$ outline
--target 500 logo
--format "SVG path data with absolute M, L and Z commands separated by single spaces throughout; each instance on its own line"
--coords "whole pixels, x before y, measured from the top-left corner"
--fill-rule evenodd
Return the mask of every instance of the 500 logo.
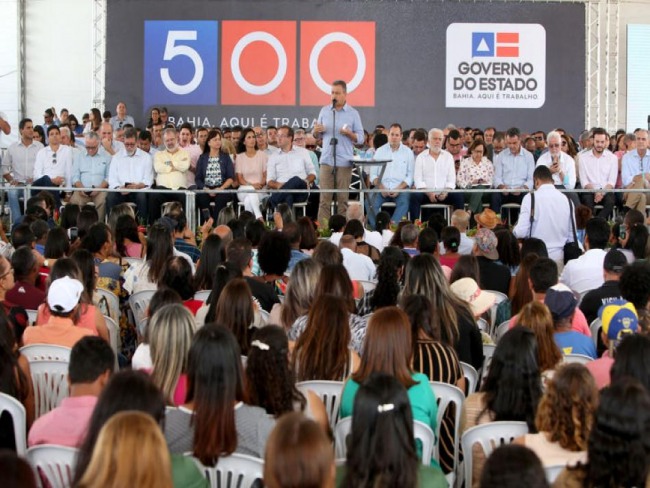
M 375 22 L 267 21 L 146 21 L 144 32 L 144 106 L 159 104 L 200 105 L 216 105 L 218 96 L 222 105 L 296 105 L 298 85 L 300 89 L 300 105 L 307 106 L 323 105 L 329 99 L 330 83 L 336 79 L 347 79 L 350 102 L 358 106 L 375 106 Z M 221 32 L 221 46 L 219 50 L 219 32 Z M 301 55 L 297 56 L 299 45 Z

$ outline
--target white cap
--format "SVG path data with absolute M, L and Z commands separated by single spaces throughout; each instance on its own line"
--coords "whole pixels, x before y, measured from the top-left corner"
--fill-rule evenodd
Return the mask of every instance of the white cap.
M 72 311 L 79 302 L 82 293 L 84 289 L 83 284 L 79 281 L 66 276 L 53 281 L 50 285 L 47 297 L 47 302 L 50 309 L 55 312 L 66 313 Z

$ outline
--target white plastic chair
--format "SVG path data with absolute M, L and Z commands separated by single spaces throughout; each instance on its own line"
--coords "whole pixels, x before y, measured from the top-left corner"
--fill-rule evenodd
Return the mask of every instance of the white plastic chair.
M 0 392 L 0 416 L 6 411 L 11 415 L 14 433 L 16 452 L 19 456 L 24 456 L 26 452 L 26 412 L 24 407 L 18 400 L 11 396 Z
M 494 449 L 498 446 L 511 443 L 515 438 L 528 433 L 528 427 L 525 422 L 505 421 L 500 421 L 483 424 L 473 427 L 464 432 L 461 438 L 461 445 L 464 457 L 464 478 L 466 486 L 472 486 L 473 446 L 478 443 L 482 449 L 486 458 L 491 454 Z
M 270 322 L 270 313 L 265 310 L 260 308 L 259 311 L 260 316 L 263 323 L 264 324 L 269 324 Z
M 48 485 L 52 488 L 67 488 L 71 487 L 78 450 L 74 448 L 62 446 L 45 444 L 32 447 L 27 450 L 27 459 L 34 470 L 37 478 L 44 486 Z M 48 484 L 42 483 L 44 480 Z
M 144 259 L 143 258 L 129 257 L 121 257 L 122 261 L 128 263 L 130 267 L 131 266 L 136 266 L 143 263 Z
M 61 400 L 69 395 L 69 388 L 67 379 L 69 362 L 71 349 L 60 346 L 44 344 L 35 344 L 22 347 L 21 352 L 29 362 L 34 390 L 35 402 L 35 413 L 36 419 L 57 406 Z
M 263 478 L 264 460 L 247 455 L 234 453 L 226 457 L 219 458 L 217 465 L 213 467 L 205 466 L 197 459 L 192 457 L 197 465 L 208 481 L 211 488 L 247 488 L 252 487 L 256 480 Z
M 460 428 L 462 407 L 465 399 L 465 393 L 457 387 L 447 383 L 431 381 L 430 385 L 436 398 L 438 406 L 436 437 L 439 440 L 434 449 L 434 459 L 440 459 L 439 453 L 440 443 L 440 432 L 444 414 L 450 404 L 454 404 L 455 408 L 454 415 L 454 426 L 453 430 L 454 434 L 453 444 L 454 448 L 454 457 L 452 473 L 455 473 L 459 463 L 459 456 Z M 453 479 L 449 486 L 454 486 Z
M 464 362 L 460 362 L 461 367 L 465 378 L 467 383 L 467 388 L 468 395 L 473 393 L 477 391 L 477 387 L 478 383 L 479 375 L 478 371 L 471 365 Z
M 497 346 L 493 344 L 483 344 L 483 351 L 484 359 L 482 369 L 482 378 L 486 378 L 488 374 L 490 365 L 491 363 L 492 357 Z M 476 389 L 480 389 L 478 384 Z
M 510 325 L 510 321 L 508 320 L 503 322 L 496 327 L 494 337 L 497 344 L 505 334 L 509 331 Z
M 299 391 L 307 398 L 309 389 L 319 396 L 325 405 L 331 428 L 334 430 L 339 419 L 340 409 L 340 404 L 344 383 L 340 381 L 306 381 L 295 384 Z
M 28 318 L 29 325 L 33 325 L 37 323 L 36 322 L 38 314 L 38 310 L 27 309 L 24 311 L 26 311 Z
M 414 421 L 413 427 L 415 440 L 420 440 L 422 447 L 422 464 L 428 467 L 433 456 L 436 437 L 432 429 L 427 425 L 419 421 Z M 352 421 L 352 417 L 347 417 L 338 421 L 334 428 L 335 450 L 335 459 L 345 459 L 347 455 L 347 440 L 348 436 L 351 432 Z
M 120 308 L 119 299 L 116 294 L 108 290 L 100 288 L 97 288 L 96 291 L 100 297 L 100 301 L 101 300 L 105 300 L 108 310 L 103 310 L 104 307 L 100 307 L 102 314 L 106 316 L 109 316 L 115 320 L 119 316 Z
M 500 303 L 504 301 L 508 300 L 508 296 L 501 292 L 493 290 L 483 290 L 495 295 L 496 299 L 494 304 L 490 309 L 490 323 L 494 330 L 495 325 L 497 316 L 497 309 Z
M 205 303 L 207 300 L 212 290 L 200 290 L 195 293 L 194 298 L 196 300 L 197 300 L 201 301 Z
M 377 285 L 377 282 L 375 281 L 359 280 L 355 280 L 360 284 L 361 284 L 363 288 L 365 293 L 369 293 L 370 291 L 374 291 Z
M 594 360 L 590 357 L 585 355 L 579 354 L 567 354 L 565 355 L 564 356 L 564 363 L 577 363 L 585 365 Z
M 595 345 L 598 346 L 598 337 L 600 333 L 600 330 L 602 326 L 602 322 L 600 318 L 597 318 L 592 321 L 590 325 L 590 329 L 591 335 Z
M 142 320 L 146 317 L 146 313 L 148 305 L 151 299 L 155 293 L 155 290 L 143 290 L 145 291 L 140 291 L 133 294 L 129 297 L 129 305 L 134 316 L 135 324 L 137 328 Z
M 548 466 L 544 467 L 546 478 L 550 486 L 556 479 L 559 475 L 565 468 L 567 464 L 561 464 L 559 465 Z
M 118 324 L 109 316 L 104 315 L 104 318 L 109 335 L 109 341 L 112 349 L 115 355 L 115 366 L 114 370 L 117 371 L 119 369 L 117 356 L 120 349 L 120 332 Z

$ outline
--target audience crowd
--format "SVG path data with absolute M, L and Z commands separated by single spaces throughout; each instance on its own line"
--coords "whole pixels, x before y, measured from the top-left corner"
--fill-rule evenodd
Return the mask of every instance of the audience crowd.
M 138 130 L 121 102 L 114 117 L 105 118 L 95 109 L 81 123 L 71 114 L 50 112 L 40 135 L 29 118 L 19 125 L 20 137 L 2 162 L 12 220 L 8 234 L 0 227 L 0 448 L 0 469 L 7 486 L 36 486 L 36 478 L 23 459 L 11 413 L 2 407 L 10 396 L 23 406 L 27 447 L 50 445 L 76 448 L 71 486 L 209 486 L 204 471 L 235 454 L 263 459 L 263 483 L 268 487 L 451 486 L 463 480 L 463 459 L 473 459 L 465 487 L 556 486 L 646 486 L 650 481 L 650 309 L 650 247 L 643 192 L 615 193 L 613 188 L 645 189 L 650 177 L 646 130 L 612 138 L 599 127 L 579 135 L 580 146 L 562 129 L 526 135 L 514 127 L 504 132 L 450 126 L 429 131 L 380 126 L 355 149 L 391 160 L 385 171 L 356 174 L 383 191 L 364 205 L 352 195 L 343 212 L 318 221 L 318 193 L 319 137 L 290 127 L 208 129 L 169 125 L 167 109 L 153 109 L 146 129 Z M 67 370 L 61 402 L 46 409 L 34 347 L 61 346 Z M 524 428 L 488 456 L 478 444 L 461 453 L 460 437 L 502 420 Z M 195 190 L 200 229 L 192 230 L 184 190 Z M 449 388 L 459 392 L 463 404 L 441 403 Z M 317 386 L 318 380 L 336 385 L 335 402 Z M 21 187 L 27 184 L 49 188 L 26 195 Z M 435 448 L 429 451 L 422 432 L 430 432 Z M 305 189 L 304 195 L 277 190 Z

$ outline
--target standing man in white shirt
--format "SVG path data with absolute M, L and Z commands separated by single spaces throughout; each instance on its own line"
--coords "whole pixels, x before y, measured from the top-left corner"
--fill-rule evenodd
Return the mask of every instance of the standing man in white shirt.
M 438 192 L 430 191 L 425 191 L 421 193 L 413 193 L 410 197 L 410 215 L 412 220 L 420 218 L 422 204 L 440 204 L 451 205 L 456 209 L 462 209 L 464 205 L 462 193 L 447 193 L 444 189 L 454 189 L 456 185 L 456 176 L 454 158 L 448 151 L 442 149 L 444 135 L 442 130 L 434 128 L 429 131 L 428 137 L 429 141 L 429 150 L 421 152 L 415 161 L 414 180 L 414 188 L 422 190 L 443 190 Z
M 625 188 L 634 189 L 648 189 L 650 186 L 650 154 L 647 149 L 648 147 L 648 131 L 644 129 L 638 129 L 634 132 L 636 144 L 636 149 L 630 150 L 623 156 L 622 163 L 622 184 Z M 625 205 L 629 208 L 638 210 L 644 213 L 647 202 L 647 197 L 645 192 L 625 193 Z
M 304 202 L 308 196 L 307 190 L 315 180 L 316 173 L 309 154 L 307 150 L 293 145 L 294 130 L 290 127 L 284 124 L 277 131 L 277 138 L 280 151 L 271 155 L 267 165 L 267 186 L 271 189 L 281 189 L 304 190 L 304 193 L 291 193 L 273 192 L 267 203 L 274 209 L 279 203 L 287 203 L 291 208 L 294 202 Z
M 71 184 L 73 157 L 72 148 L 61 144 L 61 139 L 59 127 L 55 125 L 51 125 L 48 129 L 48 133 L 49 145 L 40 150 L 37 154 L 34 167 L 33 182 L 33 186 L 50 187 L 63 187 L 67 184 Z M 61 206 L 60 191 L 51 191 L 56 203 L 56 209 Z M 33 194 L 37 193 L 41 190 L 34 190 Z
M 114 131 L 121 129 L 123 129 L 125 125 L 130 124 L 131 126 L 135 126 L 134 118 L 127 114 L 127 108 L 124 102 L 118 102 L 116 109 L 117 115 L 111 117 L 110 123 Z
M 412 185 L 414 168 L 415 163 L 413 153 L 406 145 L 402 144 L 402 128 L 400 124 L 394 123 L 389 127 L 388 143 L 378 148 L 375 153 L 375 159 L 391 161 L 386 166 L 382 179 L 378 179 L 381 170 L 379 166 L 371 166 L 370 177 L 371 181 L 375 188 L 384 191 L 373 195 L 373 212 L 368 212 L 368 221 L 371 227 L 375 229 L 375 215 L 379 213 L 384 202 L 395 202 L 396 206 L 391 220 L 398 222 L 407 215 L 409 208 L 410 194 L 405 192 L 399 193 L 393 190 L 407 189 Z M 371 204 L 367 198 L 366 205 Z
M 32 183 L 36 158 L 37 154 L 44 146 L 39 142 L 33 140 L 33 124 L 32 120 L 28 118 L 24 118 L 19 123 L 20 140 L 11 144 L 8 148 L 7 153 L 2 165 L 2 173 L 8 184 L 14 187 L 23 186 L 28 183 Z M 23 191 L 17 190 L 7 190 L 8 201 L 11 213 L 13 223 L 22 215 L 19 199 Z
M 573 229 L 575 225 L 575 212 L 571 212 L 571 207 L 568 199 L 555 188 L 551 171 L 546 165 L 539 165 L 533 173 L 534 199 L 533 219 L 531 224 L 531 193 L 526 193 L 522 201 L 518 222 L 513 230 L 513 234 L 519 239 L 533 237 L 543 240 L 546 244 L 549 258 L 554 260 L 561 269 L 564 257 L 564 245 L 568 242 L 574 242 Z
M 609 136 L 605 129 L 596 127 L 593 131 L 593 149 L 582 151 L 578 156 L 580 181 L 583 189 L 589 189 L 600 190 L 594 193 L 581 193 L 582 203 L 593 210 L 596 203 L 604 206 L 597 216 L 607 220 L 613 210 L 615 202 L 614 193 L 607 192 L 615 187 L 618 174 L 618 161 L 615 155 L 607 149 L 609 142 Z
M 573 158 L 561 150 L 562 138 L 560 133 L 556 131 L 550 131 L 547 136 L 547 142 L 548 150 L 540 155 L 537 161 L 536 166 L 544 165 L 550 168 L 552 174 L 555 187 L 559 189 L 574 189 L 576 184 L 576 173 L 575 162 Z M 580 203 L 576 193 L 565 193 L 572 201 L 577 208 Z
M 117 204 L 128 202 L 136 203 L 139 216 L 148 218 L 147 208 L 148 201 L 147 194 L 143 192 L 131 192 L 127 190 L 150 188 L 154 180 L 153 164 L 152 157 L 144 151 L 136 147 L 136 130 L 130 128 L 125 131 L 125 150 L 120 152 L 113 157 L 110 166 L 108 180 L 109 188 L 124 190 L 120 192 L 110 192 L 107 197 L 107 214 Z

